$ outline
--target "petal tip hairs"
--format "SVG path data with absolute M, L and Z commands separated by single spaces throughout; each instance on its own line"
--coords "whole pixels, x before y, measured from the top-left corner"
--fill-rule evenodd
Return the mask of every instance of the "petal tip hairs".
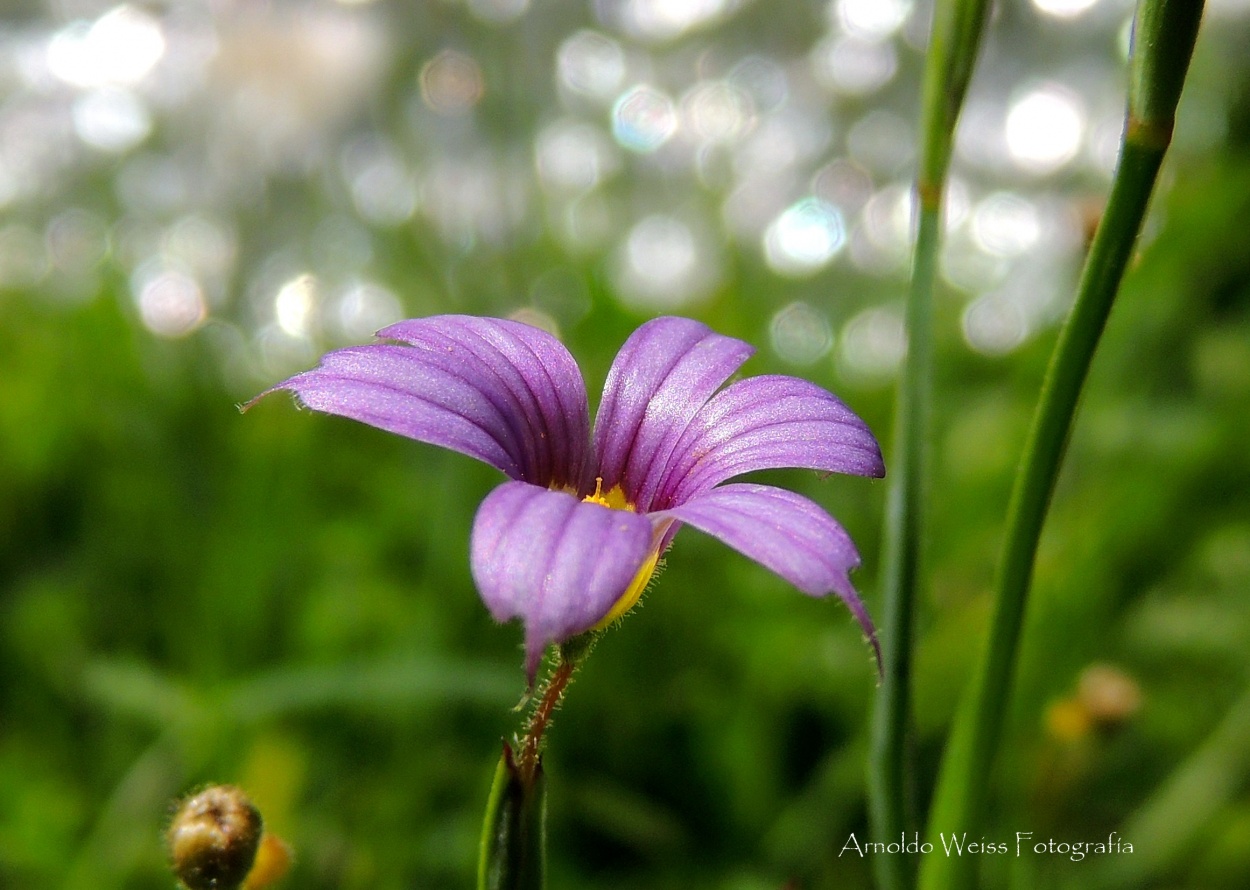
M 762 375 L 724 384 L 753 352 L 752 346 L 686 318 L 660 317 L 641 325 L 625 342 L 610 368 L 592 434 L 585 385 L 573 356 L 553 335 L 518 321 L 447 314 L 400 322 L 377 332 L 381 342 L 329 352 L 315 369 L 291 377 L 257 397 L 279 390 L 291 390 L 304 405 L 477 458 L 511 477 L 484 498 L 471 532 L 471 570 L 482 599 L 498 622 L 519 618 L 525 628 L 526 672 L 532 682 L 545 648 L 612 622 L 634 605 L 679 527 L 688 523 L 760 563 L 812 597 L 835 593 L 846 603 L 881 660 L 875 629 L 848 576 L 861 560 L 846 530 L 815 503 L 795 493 L 766 485 L 723 482 L 753 470 L 792 467 L 876 477 L 885 475 L 880 449 L 868 426 L 841 401 L 815 384 L 790 376 Z

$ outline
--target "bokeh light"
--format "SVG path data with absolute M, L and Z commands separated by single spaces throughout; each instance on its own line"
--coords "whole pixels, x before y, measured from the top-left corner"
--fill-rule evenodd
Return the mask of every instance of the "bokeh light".
M 824 40 L 813 49 L 811 59 L 814 73 L 818 81 L 837 94 L 855 97 L 868 95 L 882 88 L 892 80 L 898 68 L 897 52 L 891 42 L 883 40 L 867 40 L 852 36 L 842 36 Z
M 972 223 L 973 237 L 979 247 L 990 253 L 1006 257 L 1016 256 L 1029 250 L 1037 244 L 1041 236 L 1041 223 L 1039 211 L 1032 202 L 1015 193 L 997 192 L 980 201 L 973 212 Z
M 303 273 L 283 283 L 274 298 L 273 305 L 275 321 L 283 332 L 293 338 L 307 338 L 314 332 L 318 307 L 318 283 L 316 278 L 308 273 Z
M 45 230 L 45 242 L 48 259 L 52 268 L 63 275 L 73 278 L 82 278 L 93 274 L 108 257 L 109 237 L 105 221 L 96 213 L 80 208 L 70 208 L 60 212 L 50 220 Z
M 539 176 L 544 185 L 553 191 L 576 194 L 593 189 L 616 168 L 618 162 L 613 144 L 600 129 L 590 124 L 572 119 L 561 119 L 544 128 L 538 135 L 535 148 L 535 157 Z
M 134 85 L 143 80 L 155 67 L 165 53 L 166 41 L 159 21 L 141 9 L 127 4 L 112 8 L 93 22 L 77 20 L 58 32 L 48 44 L 47 63 L 53 74 L 67 83 L 79 87 L 95 87 L 107 85 Z
M 124 153 L 141 143 L 151 132 L 152 120 L 144 103 L 131 91 L 112 87 L 102 87 L 85 93 L 74 102 L 72 113 L 75 132 L 87 145 L 112 153 Z
M 838 158 L 816 171 L 812 178 L 812 190 L 817 196 L 839 208 L 849 215 L 859 212 L 873 194 L 873 179 L 863 167 L 848 158 Z
M 895 34 L 906 22 L 911 12 L 911 0 L 832 0 L 830 7 L 834 21 L 854 37 L 871 41 L 882 40 Z
M 468 111 L 480 101 L 484 93 L 484 86 L 482 72 L 476 61 L 469 55 L 454 50 L 448 49 L 441 52 L 423 66 L 420 75 L 421 92 L 426 104 L 433 110 L 442 114 L 455 115 Z
M 667 94 L 647 84 L 639 84 L 625 91 L 615 102 L 612 113 L 613 131 L 615 138 L 624 147 L 637 153 L 648 153 L 657 150 L 673 136 L 678 126 L 678 118 L 673 101 Z
M 869 384 L 887 382 L 894 377 L 906 354 L 906 335 L 901 311 L 892 307 L 874 307 L 862 311 L 847 321 L 840 333 L 837 360 L 840 371 L 851 380 Z
M 809 197 L 802 200 L 784 211 L 768 228 L 764 236 L 764 253 L 770 267 L 783 275 L 804 276 L 812 274 L 830 262 L 842 248 L 846 242 L 845 226 L 841 213 L 837 208 L 818 198 Z
M 670 311 L 689 306 L 705 298 L 716 284 L 719 276 L 708 247 L 686 222 L 671 216 L 656 214 L 644 218 L 632 227 L 616 255 L 614 282 L 628 305 L 654 310 Z
M 681 108 L 689 132 L 706 143 L 732 143 L 751 126 L 753 119 L 749 96 L 728 81 L 700 81 L 682 97 Z
M 725 8 L 726 0 L 625 0 L 620 6 L 620 23 L 630 34 L 647 39 L 664 40 L 675 38 L 687 31 L 714 22 Z
M 1068 90 L 1056 84 L 1047 83 L 1030 90 L 1013 101 L 1006 117 L 1005 134 L 1007 148 L 1012 158 L 1020 168 L 1036 174 L 1051 173 L 1061 168 L 1074 158 L 1080 149 L 1086 124 L 1085 114 L 1077 97 Z
M 190 214 L 176 220 L 164 230 L 159 250 L 160 254 L 166 261 L 175 263 L 188 270 L 202 281 L 220 285 L 231 276 L 235 268 L 238 254 L 237 238 L 233 230 L 224 223 L 201 214 Z
M 1029 320 L 1023 307 L 1008 295 L 1000 292 L 993 292 L 977 298 L 966 307 L 962 317 L 962 328 L 966 341 L 974 350 L 989 355 L 1001 355 L 1010 352 L 1023 343 L 1030 332 Z
M 557 51 L 557 68 L 560 85 L 575 93 L 603 101 L 609 101 L 616 96 L 624 80 L 627 68 L 624 52 L 617 42 L 596 31 L 582 29 L 564 40 Z
M 195 278 L 180 269 L 156 267 L 141 268 L 136 274 L 131 288 L 144 326 L 153 333 L 163 337 L 174 338 L 186 336 L 202 324 L 208 313 L 202 289 Z
M 789 104 L 782 106 L 760 119 L 748 136 L 737 146 L 734 155 L 734 170 L 741 179 L 758 178 L 777 178 L 792 168 L 799 167 L 820 156 L 832 140 L 832 128 L 830 122 L 815 111 L 808 113 Z
M 366 341 L 382 328 L 403 318 L 403 306 L 398 296 L 387 288 L 370 281 L 352 281 L 341 293 L 335 302 L 333 313 L 339 339 L 348 343 L 356 343 Z
M 731 85 L 745 93 L 750 99 L 756 111 L 760 113 L 770 112 L 783 105 L 789 95 L 789 82 L 785 71 L 777 61 L 767 56 L 753 54 L 747 56 L 735 64 L 729 73 L 728 80 Z
M 785 362 L 798 366 L 812 366 L 830 351 L 833 341 L 832 329 L 827 317 L 807 303 L 798 301 L 785 306 L 772 316 L 769 326 L 770 346 Z
M 892 183 L 877 190 L 864 205 L 851 240 L 851 255 L 856 266 L 865 271 L 884 273 L 905 269 L 910 259 L 910 246 L 913 240 L 917 218 L 914 197 L 910 184 Z
M 908 169 L 915 155 L 913 127 L 899 115 L 890 111 L 878 110 L 869 113 L 855 122 L 847 134 L 847 146 L 850 157 L 866 168 L 875 172 L 888 175 L 902 174 Z
M 32 287 L 40 282 L 49 271 L 50 264 L 43 238 L 28 226 L 21 223 L 14 222 L 0 227 L 0 285 L 10 288 Z
M 526 217 L 528 210 L 528 193 L 521 183 L 521 171 L 499 166 L 488 153 L 477 153 L 461 157 L 444 157 L 427 168 L 422 183 L 422 210 L 447 244 L 468 245 L 480 240 L 501 245 Z
M 1041 13 L 1058 18 L 1067 19 L 1079 17 L 1097 4 L 1100 0 L 1032 0 L 1033 6 Z
M 340 169 L 350 191 L 353 205 L 363 220 L 384 227 L 398 226 L 413 217 L 418 201 L 418 189 L 414 174 L 408 167 L 398 149 L 379 137 L 360 137 L 344 146 L 340 158 Z
M 971 293 L 980 293 L 998 285 L 1011 273 L 1012 265 L 1010 258 L 988 251 L 978 243 L 973 233 L 965 229 L 952 234 L 942 246 L 940 258 L 940 273 L 943 279 L 953 287 Z

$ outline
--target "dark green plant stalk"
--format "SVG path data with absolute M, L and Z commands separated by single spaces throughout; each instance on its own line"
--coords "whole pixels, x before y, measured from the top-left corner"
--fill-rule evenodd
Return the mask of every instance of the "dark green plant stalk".
M 959 713 L 942 767 L 929 822 L 929 833 L 958 832 L 978 840 L 984 831 L 994 761 L 1008 711 L 1028 593 L 1039 538 L 1078 401 L 1096 347 L 1144 219 L 1157 174 L 1170 141 L 1176 108 L 1201 18 L 1202 0 L 1142 0 L 1138 7 L 1130 75 L 1127 118 L 1121 151 L 1104 216 L 1089 250 L 1074 305 L 1055 347 L 1009 506 L 1007 529 L 999 564 L 989 642 Z M 947 890 L 975 886 L 976 857 L 936 856 L 925 859 L 920 885 L 925 890 Z
M 541 890 L 545 885 L 545 859 L 546 783 L 540 760 L 528 772 L 521 769 L 510 746 L 505 743 L 494 777 L 488 799 L 480 845 L 477 890 Z
M 916 185 L 919 222 L 906 315 L 908 350 L 899 393 L 895 430 L 896 453 L 891 464 L 885 535 L 884 608 L 882 619 L 883 677 L 874 713 L 869 792 L 874 840 L 885 843 L 897 840 L 916 825 L 908 805 L 907 745 L 910 720 L 911 668 L 913 627 L 925 509 L 926 452 L 932 369 L 932 295 L 939 248 L 943 183 L 949 166 L 956 123 L 974 63 L 988 7 L 986 0 L 954 0 L 937 4 L 923 87 L 921 156 Z M 915 866 L 907 856 L 876 856 L 877 878 L 882 890 L 901 890 L 914 884 Z

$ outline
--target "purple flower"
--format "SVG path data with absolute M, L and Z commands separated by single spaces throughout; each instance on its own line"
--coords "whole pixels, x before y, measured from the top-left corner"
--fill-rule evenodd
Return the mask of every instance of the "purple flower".
M 488 495 L 477 512 L 471 536 L 471 571 L 486 606 L 499 622 L 520 617 L 525 627 L 526 670 L 532 681 L 545 646 L 610 623 L 634 606 L 673 537 L 684 523 L 700 529 L 750 557 L 814 597 L 836 592 L 851 610 L 877 651 L 875 630 L 848 576 L 860 561 L 846 531 L 816 504 L 797 494 L 767 485 L 723 482 L 742 473 L 769 468 L 795 467 L 878 477 L 885 473 L 879 446 L 866 425 L 835 396 L 809 382 L 789 376 L 761 375 L 722 386 L 754 350 L 746 342 L 720 335 L 692 319 L 655 318 L 634 331 L 617 355 L 608 375 L 592 436 L 585 385 L 574 359 L 557 339 L 540 329 L 509 320 L 450 315 L 403 321 L 377 333 L 385 342 L 331 352 L 314 368 L 272 388 L 291 390 L 307 406 L 475 457 L 511 477 Z

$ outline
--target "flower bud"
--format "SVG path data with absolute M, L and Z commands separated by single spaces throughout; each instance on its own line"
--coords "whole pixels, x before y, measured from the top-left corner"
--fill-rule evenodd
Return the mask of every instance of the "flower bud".
M 238 890 L 252 868 L 262 834 L 262 821 L 260 813 L 243 792 L 234 786 L 221 785 L 209 787 L 185 800 L 175 815 L 166 835 L 174 873 L 189 890 Z

